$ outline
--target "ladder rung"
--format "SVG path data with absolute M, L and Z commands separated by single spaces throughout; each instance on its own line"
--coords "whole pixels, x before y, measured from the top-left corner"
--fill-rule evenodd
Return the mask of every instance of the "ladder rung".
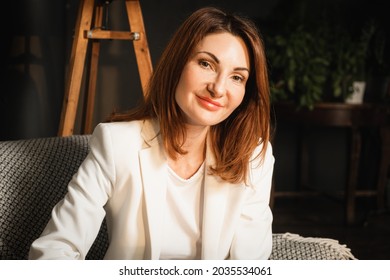
M 98 29 L 92 29 L 94 30 L 85 31 L 84 34 L 85 37 L 91 39 L 107 39 L 126 40 L 139 40 L 140 38 L 140 33 L 138 32 L 115 31 L 110 31 Z

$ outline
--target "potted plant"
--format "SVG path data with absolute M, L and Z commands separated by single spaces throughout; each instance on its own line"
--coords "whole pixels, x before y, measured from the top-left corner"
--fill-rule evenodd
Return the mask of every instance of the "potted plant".
M 275 35 L 271 34 L 265 38 L 270 75 L 271 93 L 272 102 L 289 101 L 295 104 L 298 109 L 304 107 L 312 109 L 317 102 L 350 102 L 355 103 L 364 101 L 362 96 L 356 99 L 353 94 L 360 90 L 360 95 L 365 92 L 367 81 L 371 74 L 369 62 L 376 61 L 376 69 L 379 65 L 384 69 L 390 69 L 388 61 L 383 55 L 383 41 L 379 40 L 382 44 L 377 43 L 375 54 L 371 54 L 373 47 L 373 40 L 378 28 L 374 21 L 370 20 L 363 24 L 361 29 L 350 28 L 346 25 L 339 25 L 326 20 L 321 21 L 317 20 L 309 24 L 289 25 L 286 30 Z M 390 75 L 386 75 L 386 81 L 390 81 Z M 378 57 L 373 60 L 369 55 Z

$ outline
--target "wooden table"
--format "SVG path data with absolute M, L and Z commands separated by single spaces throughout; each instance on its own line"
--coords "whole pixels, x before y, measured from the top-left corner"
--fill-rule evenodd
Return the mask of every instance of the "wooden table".
M 384 208 L 386 179 L 390 162 L 389 158 L 390 148 L 389 124 L 388 120 L 389 112 L 388 106 L 377 104 L 358 104 L 360 105 L 341 103 L 320 103 L 314 106 L 313 110 L 305 109 L 299 109 L 291 103 L 278 103 L 274 104 L 275 116 L 278 122 L 288 123 L 299 126 L 306 129 L 311 126 L 343 127 L 349 130 L 350 136 L 349 165 L 345 193 L 346 219 L 347 224 L 354 224 L 355 216 L 355 204 L 356 196 L 376 195 L 378 208 Z M 378 128 L 381 132 L 381 161 L 378 176 L 377 189 L 373 192 L 357 191 L 359 163 L 361 150 L 361 127 L 371 127 Z M 301 137 L 301 158 L 300 162 L 301 170 L 300 179 L 301 185 L 308 185 L 308 174 L 309 158 L 307 145 L 305 137 Z M 278 195 L 275 189 L 271 199 Z

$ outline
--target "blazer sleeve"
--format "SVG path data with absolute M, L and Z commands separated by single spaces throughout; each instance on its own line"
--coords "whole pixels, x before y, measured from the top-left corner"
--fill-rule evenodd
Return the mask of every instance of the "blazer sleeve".
M 238 224 L 233 241 L 230 253 L 230 259 L 261 259 L 265 260 L 269 258 L 272 250 L 272 224 L 273 216 L 269 205 L 272 182 L 274 163 L 275 159 L 272 153 L 272 147 L 270 142 L 267 147 L 267 151 L 263 161 L 257 159 L 251 162 L 250 177 L 250 186 L 246 187 L 245 192 L 246 192 L 242 209 Z
M 68 185 L 68 191 L 64 198 L 53 208 L 50 220 L 39 238 L 32 243 L 29 253 L 29 259 L 85 259 L 85 258 L 97 235 L 105 215 L 104 207 L 110 195 L 115 178 L 115 167 L 112 154 L 112 146 L 109 128 L 103 125 L 98 125 L 91 136 L 89 153 Z

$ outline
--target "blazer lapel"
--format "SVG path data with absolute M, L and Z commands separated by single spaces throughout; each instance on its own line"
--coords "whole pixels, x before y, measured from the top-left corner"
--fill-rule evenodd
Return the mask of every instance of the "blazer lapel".
M 157 132 L 156 128 L 152 126 L 146 120 L 143 132 L 143 136 L 145 140 L 146 147 L 139 152 L 140 163 L 141 169 L 147 219 L 145 216 L 146 228 L 146 237 L 149 242 L 146 242 L 145 255 L 145 259 L 159 259 L 161 246 L 161 234 L 164 210 L 165 206 L 166 186 L 166 158 L 160 143 L 160 137 L 156 137 Z

